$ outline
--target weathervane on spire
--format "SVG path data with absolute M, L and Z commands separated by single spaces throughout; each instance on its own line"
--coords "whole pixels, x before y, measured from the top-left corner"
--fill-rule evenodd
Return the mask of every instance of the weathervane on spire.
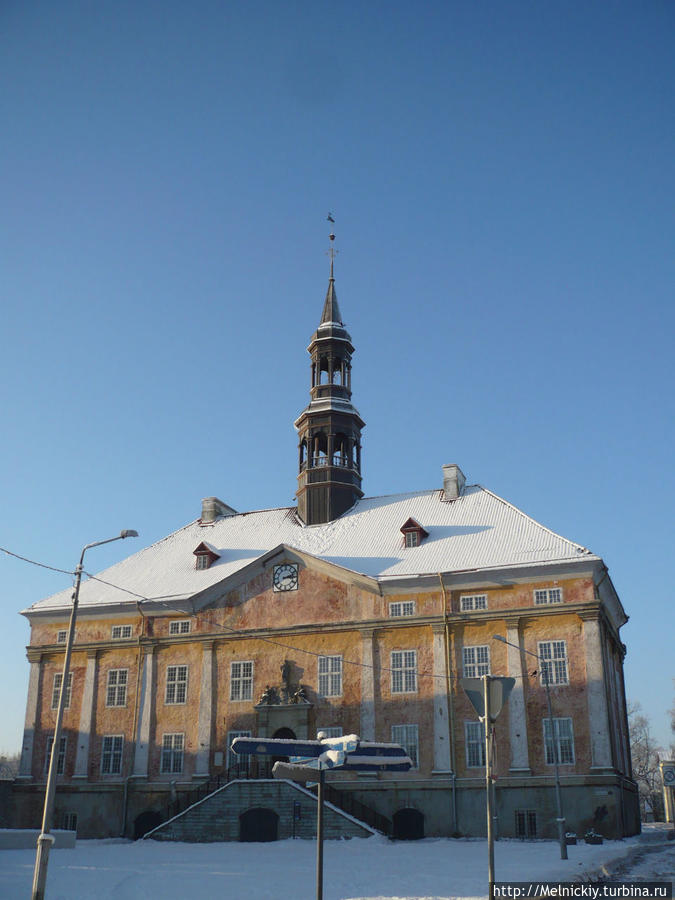
M 329 236 L 331 243 L 327 254 L 330 258 L 330 277 L 332 280 L 334 276 L 333 273 L 334 259 L 336 254 L 339 252 L 334 249 L 333 243 L 335 239 L 335 235 L 331 229 Z M 327 221 L 334 225 L 335 221 L 330 212 L 329 211 L 327 218 Z

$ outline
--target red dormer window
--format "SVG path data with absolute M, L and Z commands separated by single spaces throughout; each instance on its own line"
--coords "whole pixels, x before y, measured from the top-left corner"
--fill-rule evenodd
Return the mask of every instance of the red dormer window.
M 428 532 L 415 519 L 411 517 L 404 524 L 400 529 L 404 536 L 404 544 L 406 548 L 416 547 L 420 545 L 424 538 L 428 537 Z
M 200 570 L 207 569 L 219 558 L 219 554 L 209 545 L 205 542 L 201 542 L 193 552 L 196 559 L 196 569 Z

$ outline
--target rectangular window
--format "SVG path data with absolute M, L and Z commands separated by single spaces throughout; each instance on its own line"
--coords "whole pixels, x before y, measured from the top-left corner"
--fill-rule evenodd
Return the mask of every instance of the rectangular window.
M 482 722 L 472 722 L 465 722 L 465 734 L 466 766 L 472 768 L 485 766 L 485 734 Z
M 67 639 L 67 630 L 59 630 L 57 633 L 57 643 L 66 643 Z
M 124 739 L 122 735 L 107 735 L 103 737 L 101 763 L 101 774 L 108 775 L 121 774 Z
M 572 765 L 575 761 L 573 727 L 571 718 L 553 718 L 553 739 L 551 735 L 551 718 L 544 718 L 543 723 L 546 757 L 546 764 L 551 765 L 555 764 L 557 755 L 557 760 L 560 765 Z
M 51 708 L 57 710 L 63 675 L 62 673 L 54 673 L 54 675 Z M 69 708 L 71 701 L 73 673 L 69 671 L 65 689 L 64 708 Z
M 230 701 L 238 701 L 251 700 L 253 695 L 253 661 L 238 661 L 231 663 L 231 680 Z
M 163 738 L 161 758 L 161 773 L 166 774 L 179 774 L 183 772 L 184 749 L 184 734 L 180 733 L 174 733 L 172 734 L 165 734 Z
M 66 746 L 67 738 L 61 735 L 59 743 L 59 750 L 57 760 L 57 764 L 56 774 L 60 775 L 64 773 L 65 766 Z M 49 769 L 54 740 L 53 735 L 47 738 L 47 749 L 45 767 L 45 773 L 48 773 Z
M 132 625 L 113 625 L 111 628 L 111 637 L 113 640 L 126 639 L 132 636 Z
M 475 678 L 490 674 L 490 649 L 489 645 L 481 645 L 477 646 L 467 646 L 463 648 L 463 669 L 464 677 L 469 678 Z
M 515 810 L 515 825 L 516 837 L 523 839 L 537 837 L 537 819 L 535 810 Z
M 405 651 L 392 651 L 391 656 L 391 689 L 392 693 L 413 693 L 417 691 L 417 652 L 413 650 Z
M 201 553 L 196 555 L 196 570 L 204 570 L 209 568 L 211 561 L 209 555 L 205 553 Z
M 325 738 L 334 738 L 341 737 L 343 733 L 342 727 L 338 726 L 321 727 L 319 730 L 323 734 Z
M 177 635 L 190 633 L 191 629 L 191 620 L 187 619 L 188 620 L 179 620 L 171 621 L 169 627 L 169 635 Z
M 61 817 L 61 827 L 63 830 L 76 831 L 77 829 L 77 813 L 73 812 L 64 812 Z
M 417 769 L 419 765 L 418 725 L 393 725 L 391 729 L 391 739 L 393 743 L 400 744 L 404 749 L 411 760 L 413 769 Z
M 462 611 L 487 610 L 487 594 L 479 594 L 481 595 L 460 596 L 460 610 Z
M 547 589 L 536 589 L 534 592 L 534 599 L 535 605 L 557 604 L 562 602 L 562 588 L 549 588 Z
M 412 616 L 415 615 L 415 601 L 404 601 L 400 602 L 393 602 L 389 604 L 389 613 L 390 617 Z
M 251 755 L 237 754 L 231 750 L 231 745 L 235 738 L 242 737 L 251 737 L 251 730 L 236 730 L 228 732 L 227 739 L 227 768 L 229 773 L 232 769 L 235 777 L 238 775 L 248 773 L 250 766 Z
M 541 671 L 540 676 L 541 684 L 557 685 L 568 684 L 568 673 L 566 647 L 566 641 L 548 641 L 538 643 L 538 651 L 541 658 Z
M 107 684 L 106 703 L 106 707 L 122 707 L 126 706 L 128 675 L 128 669 L 113 669 L 108 672 Z
M 187 696 L 188 665 L 172 665 L 167 667 L 165 703 L 169 705 L 178 704 L 185 704 Z
M 342 695 L 342 656 L 319 656 L 318 661 L 318 672 L 319 692 L 323 697 L 336 696 Z
M 405 533 L 405 547 L 410 548 L 417 547 L 420 542 L 420 534 L 416 531 Z

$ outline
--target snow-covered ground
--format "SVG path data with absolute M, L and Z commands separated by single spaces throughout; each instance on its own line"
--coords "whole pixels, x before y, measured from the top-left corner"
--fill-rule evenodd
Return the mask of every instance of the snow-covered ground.
M 106 841 L 79 841 L 75 850 L 53 850 L 50 857 L 46 900 L 147 900 L 280 900 L 312 900 L 315 895 L 315 842 L 289 840 L 265 844 L 229 843 L 206 844 Z M 383 837 L 325 843 L 324 900 L 439 900 L 447 898 L 485 898 L 487 894 L 487 846 L 484 840 L 429 839 L 417 842 L 391 842 Z M 495 848 L 495 874 L 498 881 L 574 880 L 588 874 L 596 876 L 604 864 L 614 868 L 646 847 L 645 836 L 593 846 L 581 844 L 569 848 L 569 861 L 559 859 L 559 845 L 554 842 L 499 841 Z M 0 851 L 0 897 L 4 900 L 23 900 L 30 895 L 34 850 Z M 646 880 L 658 870 L 650 868 L 648 855 L 641 860 L 638 878 Z M 662 879 L 670 864 L 662 853 L 653 855 Z M 675 851 L 675 843 L 670 841 L 669 850 Z

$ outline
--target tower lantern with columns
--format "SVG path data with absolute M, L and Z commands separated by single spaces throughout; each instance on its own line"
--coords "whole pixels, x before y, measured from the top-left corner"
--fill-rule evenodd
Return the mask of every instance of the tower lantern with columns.
M 299 437 L 298 511 L 300 518 L 308 525 L 325 523 L 337 518 L 363 496 L 361 489 L 361 430 L 365 424 L 351 401 L 351 358 L 354 351 L 350 336 L 343 324 L 335 290 L 333 232 L 331 235 L 329 284 L 319 326 L 312 336 L 308 349 L 311 359 L 310 403 L 294 423 Z

